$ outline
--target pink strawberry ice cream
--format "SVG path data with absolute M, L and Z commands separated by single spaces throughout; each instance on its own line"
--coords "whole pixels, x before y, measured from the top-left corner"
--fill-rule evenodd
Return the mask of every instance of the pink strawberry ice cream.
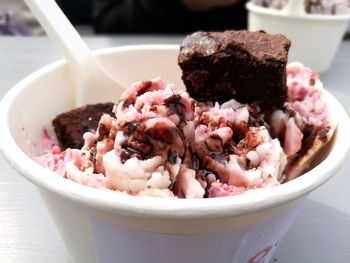
M 337 124 L 331 119 L 329 110 L 323 98 L 323 86 L 318 76 L 309 69 L 305 67 L 300 63 L 295 62 L 287 65 L 287 75 L 288 97 L 285 111 L 279 110 L 274 111 L 270 120 L 271 132 L 274 137 L 278 137 L 282 144 L 289 161 L 284 174 L 286 180 L 290 180 L 298 176 L 304 168 L 310 164 L 316 151 L 321 148 L 324 144 L 330 140 Z

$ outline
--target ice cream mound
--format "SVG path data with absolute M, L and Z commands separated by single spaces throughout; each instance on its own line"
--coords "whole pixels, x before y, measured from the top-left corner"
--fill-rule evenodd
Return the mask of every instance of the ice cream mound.
M 256 54 L 261 53 L 259 45 L 243 48 L 247 52 L 245 56 L 236 56 L 242 52 L 242 44 L 239 49 L 229 53 L 230 58 L 246 64 L 247 57 L 257 65 L 259 69 L 269 69 L 272 62 L 285 69 L 274 75 L 281 79 L 272 85 L 273 90 L 277 84 L 281 82 L 282 93 L 274 105 L 266 105 L 254 97 L 248 102 L 237 101 L 235 96 L 228 97 L 226 101 L 216 102 L 202 96 L 200 100 L 192 97 L 184 90 L 158 77 L 150 80 L 135 83 L 128 88 L 114 105 L 112 112 L 103 114 L 95 128 L 87 128 L 82 139 L 82 148 L 74 149 L 61 145 L 52 147 L 47 153 L 34 159 L 44 167 L 67 179 L 92 187 L 108 189 L 138 195 L 189 198 L 221 197 L 241 194 L 254 189 L 276 186 L 300 175 L 306 170 L 318 151 L 330 140 L 336 125 L 331 122 L 328 107 L 324 101 L 322 84 L 317 75 L 299 63 L 293 63 L 285 67 L 287 51 L 281 58 L 281 50 L 274 55 L 270 53 L 267 62 Z M 189 37 L 181 47 L 179 58 L 179 63 L 183 71 L 183 79 L 189 76 L 198 91 L 198 82 L 193 82 L 199 67 L 186 67 L 191 63 L 198 60 L 198 51 L 219 40 L 222 45 L 222 39 L 212 39 L 204 44 L 200 41 L 188 48 L 186 41 L 198 38 L 198 34 Z M 263 32 L 252 32 L 244 31 L 248 38 L 256 36 L 277 45 L 288 51 L 289 45 L 284 38 L 268 35 Z M 231 44 L 238 45 L 231 38 L 225 38 L 228 45 L 205 55 L 210 57 L 230 50 Z M 61 122 L 62 114 L 54 120 L 55 130 L 66 123 Z M 200 82 L 204 89 L 216 76 Z M 86 107 L 74 110 L 74 114 L 86 112 Z M 184 62 L 184 54 L 190 59 Z M 233 31 L 222 34 L 232 35 Z M 191 94 L 191 87 L 186 86 Z M 208 40 L 209 35 L 202 36 Z M 243 86 L 250 83 L 241 82 Z M 228 77 L 224 83 L 230 82 Z M 224 87 L 232 89 L 232 85 Z M 205 70 L 201 67 L 200 74 Z M 211 63 L 219 62 L 214 59 Z M 279 99 L 284 98 L 283 104 Z
M 350 14 L 350 3 L 346 0 L 305 0 L 305 12 L 309 14 L 328 14 L 332 15 L 345 14 Z M 284 8 L 288 2 L 288 0 L 252 0 L 251 2 L 257 5 L 278 10 Z

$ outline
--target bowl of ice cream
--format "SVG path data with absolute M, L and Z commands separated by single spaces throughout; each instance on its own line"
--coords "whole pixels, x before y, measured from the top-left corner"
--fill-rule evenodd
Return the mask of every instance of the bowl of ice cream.
M 350 126 L 346 112 L 336 99 L 326 91 L 322 91 L 322 103 L 318 99 L 321 85 L 318 76 L 298 63 L 287 66 L 287 84 L 299 92 L 288 95 L 296 99 L 290 105 L 289 111 L 306 108 L 300 106 L 301 96 L 316 94 L 316 104 L 324 110 L 324 102 L 327 106 L 327 129 L 308 138 L 326 140 L 327 144 L 313 159 L 313 163 L 306 172 L 294 179 L 281 176 L 281 166 L 286 167 L 285 160 L 292 157 L 298 151 L 293 145 L 282 144 L 271 137 L 255 114 L 253 123 L 246 118 L 257 111 L 257 105 L 246 108 L 246 102 L 231 101 L 205 105 L 195 102 L 184 90 L 180 69 L 177 65 L 179 46 L 152 45 L 148 46 L 129 46 L 99 50 L 93 54 L 129 88 L 120 98 L 110 98 L 115 105 L 113 112 L 119 115 L 115 120 L 103 114 L 98 130 L 84 135 L 84 145 L 86 152 L 78 151 L 53 152 L 55 158 L 49 161 L 57 168 L 66 156 L 76 156 L 65 163 L 63 174 L 55 173 L 41 166 L 33 157 L 43 155 L 43 130 L 45 144 L 48 134 L 54 138 L 52 121 L 57 115 L 74 109 L 67 64 L 62 60 L 42 68 L 15 85 L 3 99 L 0 106 L 0 125 L 2 132 L 1 151 L 12 167 L 36 186 L 73 260 L 79 262 L 260 262 L 269 260 L 282 237 L 292 223 L 302 202 L 308 194 L 331 178 L 337 171 L 348 152 L 347 134 Z M 301 119 L 293 119 L 299 114 L 276 111 L 273 119 L 286 124 L 287 135 L 299 134 L 297 127 Z M 103 171 L 97 171 L 98 156 L 88 160 L 97 166 L 92 169 L 83 159 L 93 152 L 103 151 L 110 144 L 112 148 L 103 160 L 105 169 L 110 172 L 116 169 L 116 173 L 100 178 Z M 225 151 L 231 146 L 230 159 L 223 160 L 222 155 L 217 154 L 208 142 L 219 139 Z M 245 177 L 225 177 L 221 165 L 224 161 L 227 170 L 239 166 Z M 196 154 L 201 160 L 198 165 L 208 172 L 199 176 L 194 163 L 176 167 L 187 158 L 193 159 Z M 192 140 L 185 134 L 192 129 L 183 122 L 190 123 L 199 111 L 202 117 L 195 127 Z M 183 144 L 198 142 L 186 158 Z M 154 166 L 158 168 L 146 176 L 134 169 L 142 167 L 146 170 Z M 227 142 L 233 139 L 233 130 L 238 137 L 234 139 L 242 143 L 233 145 Z M 243 150 L 246 167 L 233 155 L 242 155 Z M 188 72 L 187 81 L 199 79 L 194 77 L 195 72 Z M 101 141 L 100 147 L 91 147 L 93 140 Z M 142 125 L 135 125 L 135 118 L 141 118 Z M 165 148 L 167 153 L 165 158 L 158 157 Z M 241 127 L 249 123 L 253 126 L 246 130 Z M 181 59 L 182 67 L 186 67 L 185 57 Z M 270 108 L 269 104 L 260 104 L 261 108 Z M 81 180 L 82 176 L 89 176 L 92 180 Z M 96 103 L 103 102 L 96 93 Z M 304 88 L 313 86 L 311 94 Z M 135 141 L 144 143 L 139 147 L 135 145 Z M 128 128 L 120 133 L 118 127 Z M 250 151 L 245 151 L 247 145 L 251 145 Z M 243 134 L 238 136 L 237 126 Z M 111 133 L 115 139 L 109 141 Z M 206 42 L 213 48 L 213 42 Z M 124 174 L 129 178 L 120 178 Z M 152 145 L 152 152 L 147 143 Z M 70 162 L 76 157 L 77 162 Z
M 248 10 L 248 29 L 253 31 L 258 30 L 264 30 L 270 33 L 280 33 L 285 35 L 292 40 L 292 44 L 289 56 L 290 61 L 299 61 L 319 73 L 325 72 L 330 66 L 348 26 L 350 18 L 350 8 L 347 4 L 347 0 L 339 1 L 306 1 L 305 10 L 303 5 L 301 10 L 286 10 L 288 1 L 261 1 L 255 0 L 247 3 L 246 7 Z M 290 1 L 288 2 L 294 3 L 298 1 Z

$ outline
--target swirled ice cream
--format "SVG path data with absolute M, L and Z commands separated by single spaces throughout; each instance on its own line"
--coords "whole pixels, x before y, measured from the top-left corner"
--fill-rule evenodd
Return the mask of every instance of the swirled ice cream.
M 67 142 L 61 133 L 71 134 L 71 129 L 61 130 L 57 126 L 67 126 L 67 122 L 73 115 L 82 118 L 84 113 L 89 112 L 95 106 L 89 106 L 60 115 L 54 120 L 55 129 L 60 131 L 59 138 L 61 145 L 52 147 L 45 155 L 34 158 L 38 163 L 53 172 L 65 178 L 91 187 L 108 189 L 135 195 L 141 195 L 186 198 L 204 198 L 237 195 L 260 188 L 273 187 L 299 176 L 306 170 L 317 153 L 332 137 L 336 124 L 331 121 L 328 107 L 323 98 L 323 88 L 318 76 L 309 69 L 298 63 L 293 63 L 285 67 L 286 60 L 284 51 L 289 49 L 288 41 L 283 36 L 271 37 L 263 32 L 250 33 L 244 30 L 238 37 L 230 32 L 225 32 L 224 41 L 217 34 L 194 35 L 194 40 L 203 37 L 201 42 L 181 47 L 179 63 L 183 70 L 183 78 L 191 84 L 185 89 L 174 85 L 159 77 L 145 81 L 136 82 L 125 91 L 113 106 L 112 112 L 108 112 L 109 106 L 98 105 L 103 113 L 95 129 L 89 129 L 83 134 L 81 143 L 73 140 L 72 145 L 83 145 L 78 148 L 67 148 Z M 274 77 L 280 79 L 272 82 L 268 77 L 261 81 L 265 86 L 261 88 L 260 93 L 269 88 L 273 90 L 270 94 L 278 94 L 273 103 L 267 103 L 258 96 L 245 93 L 244 85 L 250 85 L 256 76 L 243 77 L 252 62 L 259 73 L 279 67 Z M 236 80 L 241 83 L 240 90 L 231 85 L 230 78 L 236 78 L 236 71 L 228 73 L 226 79 L 215 81 L 221 74 L 210 76 L 210 67 L 215 66 L 223 56 L 226 63 L 248 63 L 243 67 L 238 67 L 239 76 Z M 262 39 L 265 44 L 280 45 L 280 50 L 275 54 L 264 55 L 256 44 L 245 47 L 242 43 L 252 38 Z M 210 85 L 219 82 L 221 90 L 233 96 L 220 96 L 220 102 L 210 100 L 212 92 L 209 87 L 205 87 L 206 93 L 200 94 L 201 85 Z M 225 70 L 230 71 L 231 67 L 223 63 L 221 73 L 226 75 Z M 206 45 L 210 45 L 213 52 L 205 53 Z M 239 45 L 239 49 L 232 49 L 232 45 Z M 206 79 L 196 77 L 208 74 Z M 196 96 L 191 97 L 187 91 Z M 188 66 L 198 63 L 195 67 Z M 279 84 L 282 90 L 278 91 Z

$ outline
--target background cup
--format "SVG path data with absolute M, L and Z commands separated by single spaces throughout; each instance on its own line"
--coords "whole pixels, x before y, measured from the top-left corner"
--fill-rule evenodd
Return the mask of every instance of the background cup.
M 324 161 L 299 178 L 278 187 L 254 190 L 238 196 L 200 200 L 196 199 L 191 200 L 164 198 L 135 197 L 107 190 L 93 189 L 62 178 L 51 173 L 32 161 L 30 156 L 41 154 L 40 135 L 45 126 L 52 135 L 51 120 L 58 114 L 74 107 L 71 97 L 70 80 L 67 66 L 62 60 L 43 68 L 32 74 L 13 87 L 0 103 L 0 128 L 1 132 L 0 149 L 13 168 L 30 181 L 35 184 L 70 254 L 75 262 L 180 262 L 203 263 L 222 262 L 255 263 L 268 262 L 282 237 L 293 221 L 302 202 L 309 193 L 332 177 L 340 166 L 348 151 L 348 133 L 350 126 L 346 112 L 342 107 L 327 91 L 326 98 L 331 107 L 331 113 L 339 119 L 339 125 L 334 139 L 320 157 Z M 131 46 L 101 50 L 95 53 L 99 60 L 126 85 L 136 81 L 160 76 L 182 87 L 181 74 L 177 64 L 178 46 L 152 46 Z M 100 95 L 96 94 L 96 103 Z M 110 98 L 114 101 L 118 98 Z
M 302 63 L 316 72 L 321 73 L 327 70 L 330 66 L 345 33 L 350 19 L 350 14 L 344 15 L 302 14 L 304 15 L 289 15 L 281 11 L 270 8 L 261 7 L 249 2 L 246 6 L 248 10 L 248 29 L 252 31 L 263 30 L 269 33 L 275 34 L 280 33 L 288 37 L 292 42 L 289 54 L 289 62 L 298 61 Z

